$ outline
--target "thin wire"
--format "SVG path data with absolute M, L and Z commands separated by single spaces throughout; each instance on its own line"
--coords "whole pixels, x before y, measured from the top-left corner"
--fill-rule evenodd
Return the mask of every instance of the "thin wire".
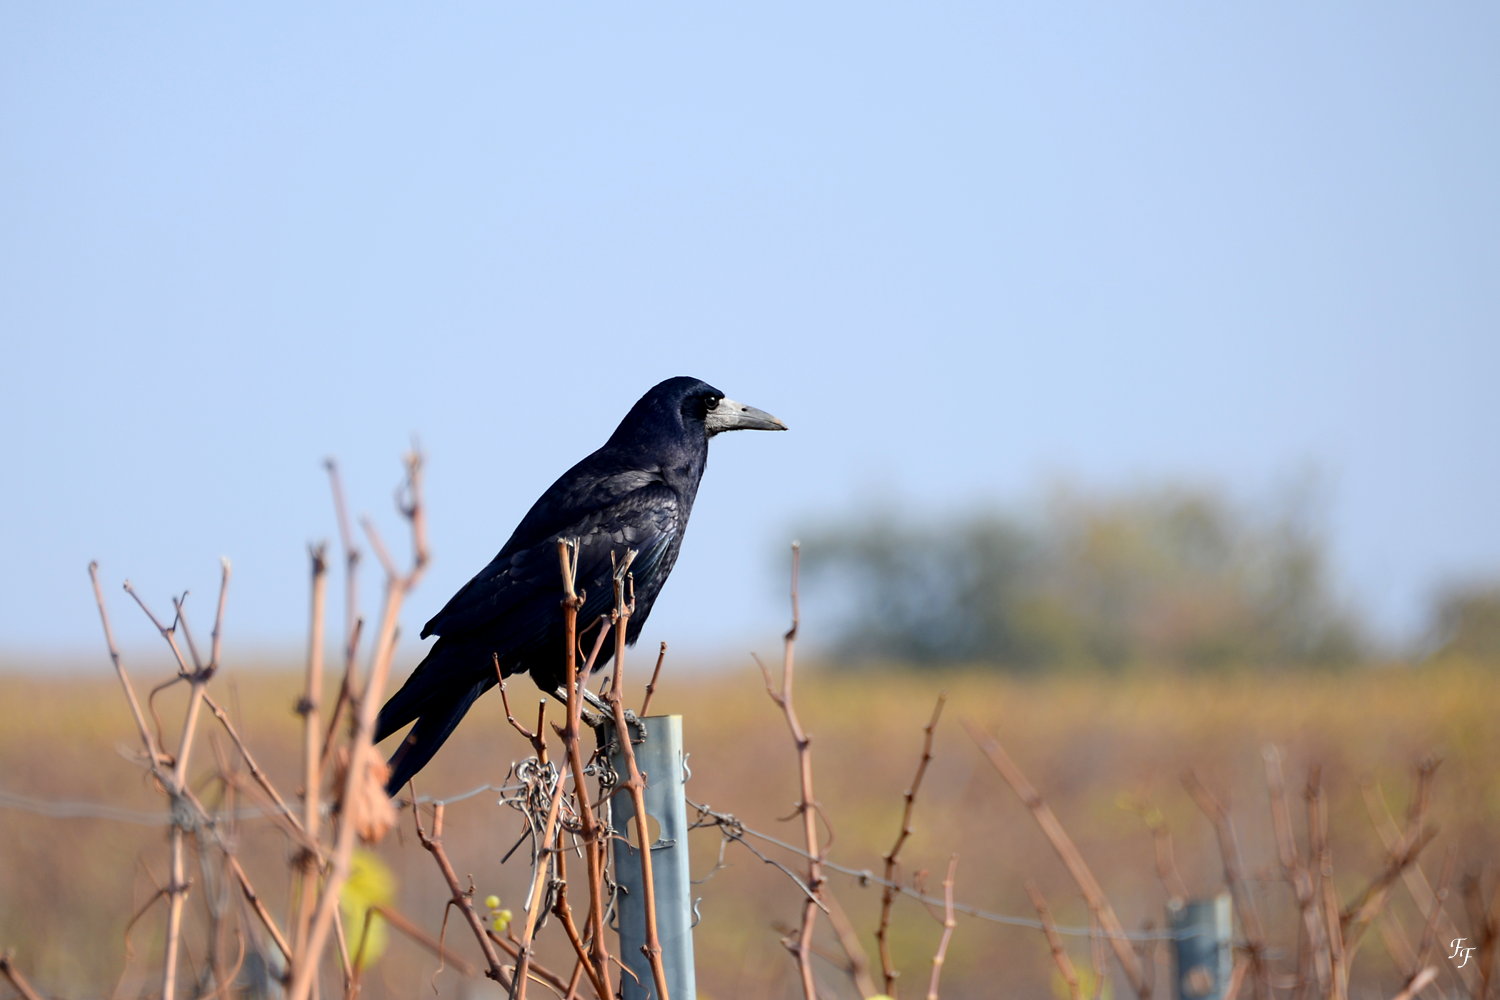
M 47 800 L 0 789 L 0 807 L 58 819 L 97 819 L 148 826 L 169 826 L 174 821 L 170 812 L 137 810 L 81 800 Z M 687 803 L 700 813 L 700 827 L 718 826 L 727 839 L 740 840 L 749 836 L 807 860 L 811 858 L 803 848 L 748 826 L 733 816 L 688 799 Z M 946 901 L 876 875 L 873 871 L 846 866 L 825 857 L 820 860 L 825 867 L 865 884 L 885 886 L 929 906 L 943 907 Z M 994 923 L 1040 930 L 1045 925 L 1036 918 L 1001 913 L 954 901 L 952 907 L 955 912 Z M 466 791 L 444 797 L 418 796 L 417 804 L 454 804 L 489 792 L 505 796 L 525 791 L 525 784 L 515 783 L 505 785 L 483 784 Z M 1187 928 L 1184 932 L 1162 931 L 1125 932 L 1122 937 L 1127 940 L 1145 942 L 1184 939 L 1204 932 Z M 278 808 L 244 807 L 231 812 L 215 814 L 214 818 L 229 816 L 243 820 L 274 816 L 284 811 Z M 1081 926 L 1053 925 L 1059 934 L 1082 937 L 1109 936 L 1099 929 Z
M 704 816 L 712 817 L 715 822 L 700 824 L 704 826 L 718 826 L 725 831 L 725 836 L 736 840 L 744 833 L 807 860 L 812 858 L 803 848 L 747 826 L 731 814 L 719 812 L 687 798 L 686 802 Z M 926 904 L 941 907 L 947 905 L 944 899 L 928 895 L 896 882 L 887 880 L 868 869 L 854 869 L 823 857 L 818 860 L 823 866 L 858 880 L 863 884 L 873 884 L 887 887 Z M 951 905 L 954 911 L 991 922 L 1040 930 L 1046 926 L 1039 919 L 998 913 L 967 904 L 955 902 Z M 1118 937 L 1133 941 L 1167 941 L 1199 936 L 1203 931 L 1187 930 L 1183 932 L 1156 931 L 1126 932 Z M 1114 937 L 1096 928 L 1053 924 L 1053 928 L 1060 934 L 1085 937 Z
M 42 799 L 0 789 L 0 807 L 57 819 L 97 819 L 148 826 L 170 826 L 174 821 L 173 814 L 165 811 L 138 810 L 101 803 L 78 800 Z M 417 798 L 417 804 L 452 804 L 489 792 L 508 795 L 522 789 L 522 785 L 499 785 L 485 784 L 464 792 L 442 798 L 424 795 Z M 210 813 L 213 819 L 228 818 L 247 820 L 280 815 L 288 811 L 277 807 L 246 806 L 232 811 Z M 331 813 L 331 807 L 324 806 L 324 814 Z
M 526 788 L 522 782 L 504 785 L 482 784 L 468 791 L 441 798 L 426 795 L 420 796 L 415 800 L 419 804 L 439 804 L 446 805 L 466 800 L 487 792 L 493 792 L 502 795 L 511 795 Z
M 0 808 L 7 808 L 52 818 L 69 819 L 85 818 L 109 820 L 140 825 L 159 826 L 169 825 L 171 821 L 170 813 L 155 811 L 143 811 L 81 801 L 44 800 L 0 790 Z

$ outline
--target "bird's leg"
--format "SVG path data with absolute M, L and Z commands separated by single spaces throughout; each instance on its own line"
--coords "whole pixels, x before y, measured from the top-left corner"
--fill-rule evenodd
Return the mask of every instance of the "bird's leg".
M 585 704 L 580 711 L 581 721 L 592 729 L 597 730 L 613 724 L 613 709 L 604 701 L 583 685 L 581 691 Z M 627 727 L 630 731 L 633 743 L 645 743 L 646 734 L 645 725 L 633 710 L 626 708 L 624 712 Z M 566 687 L 560 686 L 555 693 L 562 701 L 567 702 Z
M 637 745 L 646 742 L 647 734 L 643 721 L 631 709 L 624 709 L 626 729 L 631 743 Z M 600 718 L 595 730 L 601 745 L 612 745 L 616 738 L 613 714 Z
M 613 713 L 608 705 L 604 702 L 584 685 L 579 685 L 585 705 L 580 708 L 580 716 L 585 725 L 596 730 Z M 565 686 L 559 686 L 555 694 L 566 704 L 569 700 L 569 694 Z

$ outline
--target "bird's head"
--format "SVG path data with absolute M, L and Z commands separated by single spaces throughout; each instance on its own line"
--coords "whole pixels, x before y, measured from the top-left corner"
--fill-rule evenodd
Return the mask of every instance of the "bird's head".
M 666 380 L 655 386 L 638 401 L 616 431 L 617 436 L 631 428 L 667 421 L 686 432 L 700 429 L 705 438 L 729 430 L 787 430 L 786 425 L 779 419 L 764 411 L 729 398 L 720 390 L 701 380 L 684 376 Z

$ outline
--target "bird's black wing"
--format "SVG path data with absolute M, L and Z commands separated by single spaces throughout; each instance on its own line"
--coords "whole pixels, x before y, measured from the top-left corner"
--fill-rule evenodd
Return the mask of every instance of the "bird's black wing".
M 580 625 L 613 607 L 611 558 L 623 558 L 627 549 L 638 551 L 630 570 L 637 581 L 654 580 L 663 569 L 669 553 L 674 553 L 686 519 L 676 492 L 658 480 L 618 497 L 605 507 L 597 509 L 523 547 L 513 540 L 427 623 L 421 635 L 453 636 L 478 632 L 503 633 L 505 647 L 517 650 L 538 640 L 558 622 L 558 608 L 563 596 L 563 580 L 557 548 L 558 539 L 577 540 L 579 548 L 576 585 L 587 597 L 580 613 Z
M 638 589 L 654 595 L 674 559 L 686 519 L 676 491 L 655 481 L 617 498 L 615 502 L 582 518 L 557 535 L 520 548 L 513 542 L 453 597 L 425 628 L 422 635 L 439 634 L 440 640 L 378 714 L 377 741 L 417 718 L 452 718 L 442 729 L 440 743 L 476 697 L 496 682 L 495 657 L 506 675 L 530 669 L 539 685 L 551 691 L 562 682 L 561 604 L 564 595 L 557 537 L 577 539 L 579 550 L 576 588 L 586 596 L 578 617 L 579 632 L 613 608 L 612 555 L 619 560 L 629 548 L 638 551 L 630 569 Z

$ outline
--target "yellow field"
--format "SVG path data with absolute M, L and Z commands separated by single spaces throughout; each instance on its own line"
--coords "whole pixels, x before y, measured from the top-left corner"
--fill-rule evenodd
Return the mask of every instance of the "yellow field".
M 1166 894 L 1155 872 L 1152 841 L 1138 812 L 1144 802 L 1158 808 L 1173 833 L 1177 863 L 1192 894 L 1212 895 L 1223 883 L 1213 832 L 1179 784 L 1187 767 L 1231 804 L 1245 861 L 1273 946 L 1295 947 L 1295 908 L 1279 875 L 1266 804 L 1262 749 L 1278 746 L 1294 793 L 1315 764 L 1328 791 L 1335 883 L 1347 902 L 1379 871 L 1384 857 L 1360 787 L 1373 782 L 1399 820 L 1408 804 L 1413 764 L 1426 754 L 1441 756 L 1429 816 L 1440 829 L 1421 863 L 1434 882 L 1449 851 L 1457 874 L 1448 913 L 1466 927 L 1458 879 L 1494 862 L 1499 844 L 1500 670 L 1469 664 L 1310 675 L 1237 673 L 1211 677 L 1070 675 L 1025 681 L 988 672 L 846 674 L 803 668 L 796 699 L 812 741 L 818 796 L 833 835 L 829 855 L 841 864 L 878 871 L 898 828 L 902 802 L 936 693 L 945 689 L 949 701 L 903 860 L 936 894 L 951 853 L 958 853 L 956 899 L 994 913 L 1034 916 L 1022 884 L 1035 880 L 1062 924 L 1088 925 L 1088 912 L 1071 880 L 1016 797 L 978 752 L 960 723 L 965 718 L 999 737 L 1071 832 L 1127 928 L 1160 927 Z M 78 819 L 49 814 L 0 803 L 0 944 L 47 996 L 150 995 L 162 925 L 160 910 L 148 911 L 125 940 L 126 925 L 166 876 L 163 830 L 122 817 Z M 160 813 L 164 807 L 136 762 L 134 730 L 117 685 L 102 665 L 92 676 L 58 679 L 0 674 L 0 791 L 16 796 Z M 672 658 L 652 712 L 683 714 L 691 761 L 690 797 L 738 816 L 748 826 L 795 842 L 796 758 L 785 725 L 753 666 L 714 670 Z M 730 843 L 721 869 L 703 885 L 697 960 L 702 997 L 793 996 L 799 989 L 780 935 L 799 920 L 800 893 L 784 874 Z M 1054 996 L 1056 974 L 1043 936 L 1035 930 L 960 916 L 943 975 L 944 997 Z M 214 684 L 271 777 L 288 792 L 296 790 L 298 677 L 293 671 L 233 670 Z M 449 806 L 448 850 L 460 872 L 516 909 L 527 876 L 524 850 L 503 867 L 499 859 L 521 836 L 520 818 L 485 794 Z M 499 698 L 486 696 L 418 784 L 418 792 L 442 796 L 505 779 L 509 763 L 530 750 L 504 722 Z M 398 934 L 367 976 L 366 997 L 496 995 L 484 981 L 469 984 Z M 378 850 L 397 877 L 396 907 L 437 935 L 446 893 L 429 856 L 414 842 L 409 815 Z M 1398 882 L 1389 919 L 1368 936 L 1354 963 L 1356 984 L 1390 995 L 1399 975 L 1386 949 L 1392 936 L 1421 937 L 1422 921 Z M 903 996 L 923 996 L 940 923 L 917 902 L 900 900 L 893 928 Z M 248 820 L 240 837 L 240 854 L 274 912 L 281 912 L 291 880 L 288 843 L 263 820 Z M 880 890 L 836 874 L 829 883 L 871 953 Z M 695 833 L 695 870 L 707 874 L 720 848 L 717 832 Z M 832 959 L 819 972 L 828 997 L 853 995 Z M 174 688 L 157 701 L 169 734 L 179 718 L 183 694 Z M 211 726 L 215 746 L 200 744 L 205 772 L 230 746 Z M 1091 962 L 1088 938 L 1073 937 L 1069 953 L 1086 974 Z M 542 960 L 567 972 L 555 927 Z M 1147 949 L 1166 997 L 1166 949 Z M 449 942 L 463 955 L 474 945 L 450 923 Z M 189 913 L 200 914 L 206 887 L 196 881 Z M 826 929 L 817 940 L 834 960 L 841 952 Z M 804 864 L 795 856 L 767 849 L 795 872 Z M 529 684 L 521 683 L 515 701 L 532 704 Z M 1292 800 L 1301 829 L 1301 794 Z

